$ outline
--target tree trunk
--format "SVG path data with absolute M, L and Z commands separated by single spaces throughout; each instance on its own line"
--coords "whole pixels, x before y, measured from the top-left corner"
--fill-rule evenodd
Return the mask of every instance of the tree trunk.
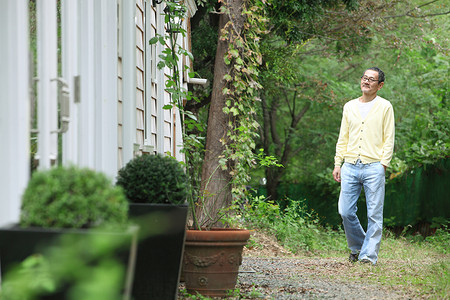
M 227 23 L 232 19 L 234 26 L 226 28 L 235 30 L 239 33 L 242 31 L 244 20 L 242 13 L 243 0 L 228 0 L 224 5 L 229 9 L 229 13 L 224 12 L 220 15 L 219 28 L 219 37 L 215 60 L 213 89 L 212 91 L 211 102 L 209 110 L 204 162 L 202 168 L 202 182 L 201 186 L 202 196 L 199 200 L 196 209 L 196 215 L 193 219 L 197 218 L 198 225 L 203 226 L 210 226 L 217 222 L 220 215 L 220 210 L 231 205 L 232 200 L 231 187 L 230 183 L 231 179 L 230 170 L 223 170 L 219 163 L 227 142 L 227 138 L 228 124 L 230 116 L 222 111 L 225 106 L 226 96 L 222 92 L 225 85 L 224 75 L 229 74 L 233 64 L 226 65 L 224 59 L 225 54 L 228 52 L 229 43 L 229 39 L 221 39 L 221 33 Z
M 282 139 L 278 133 L 282 123 L 278 119 L 279 102 L 271 102 L 267 100 L 264 94 L 261 96 L 261 100 L 263 115 L 263 128 L 261 136 L 261 140 L 264 147 L 264 151 L 266 156 L 274 155 L 284 167 L 268 167 L 265 172 L 267 181 L 266 185 L 268 198 L 275 200 L 279 200 L 277 190 L 282 177 L 286 173 L 286 168 L 292 158 L 304 148 L 297 146 L 295 150 L 292 148 L 291 139 L 297 128 L 299 123 L 312 105 L 308 102 L 297 112 L 295 108 L 297 99 L 296 93 L 292 98 L 291 107 L 293 108 L 289 115 L 290 121 L 289 126 L 286 131 L 287 135 Z
M 267 194 L 268 198 L 272 200 L 279 200 L 278 198 L 278 194 L 277 190 L 282 176 L 284 172 L 284 169 L 280 171 L 280 168 L 274 167 L 270 167 L 266 169 L 266 174 L 267 184 L 266 182 Z

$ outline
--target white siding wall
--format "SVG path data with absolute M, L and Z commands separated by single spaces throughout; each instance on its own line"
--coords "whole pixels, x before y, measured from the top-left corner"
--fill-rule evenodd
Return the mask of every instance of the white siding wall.
M 63 163 L 89 167 L 115 177 L 118 169 L 136 155 L 145 152 L 169 153 L 181 161 L 178 145 L 182 145 L 179 112 L 175 109 L 163 111 L 162 107 L 170 102 L 170 95 L 164 91 L 166 75 L 156 68 L 159 53 L 164 49 L 161 44 L 150 46 L 147 41 L 157 33 L 164 36 L 163 3 L 152 8 L 151 1 L 137 0 L 97 0 L 63 0 L 62 5 L 62 78 L 67 82 L 70 95 L 70 116 L 69 131 L 63 134 Z M 0 1 L 0 40 L 4 41 L 4 46 L 0 47 L 0 129 L 2 145 L 0 149 L 0 188 L 3 192 L 0 202 L 0 225 L 19 220 L 20 199 L 29 178 L 30 162 L 29 135 L 30 127 L 29 94 L 30 82 L 28 38 L 28 0 Z M 54 1 L 37 0 L 38 64 L 39 150 L 40 168 L 49 168 L 57 158 L 57 134 L 51 131 L 58 129 L 57 118 L 56 43 L 56 6 Z M 75 91 L 74 77 L 79 78 L 80 89 Z M 81 97 L 74 98 L 76 91 Z
M 118 46 L 117 57 L 118 55 L 117 64 L 117 91 L 118 95 L 117 116 L 118 121 L 117 136 L 118 149 L 117 156 L 117 163 L 119 170 L 123 165 L 123 140 L 124 142 L 123 133 L 123 77 L 123 65 L 122 61 L 123 51 L 123 5 L 122 0 L 117 0 L 118 18 L 118 25 L 117 29 L 118 41 Z
M 61 5 L 61 28 L 62 68 L 62 75 L 68 86 L 70 101 L 70 118 L 68 130 L 63 136 L 63 156 L 62 160 L 64 164 L 77 163 L 79 155 L 78 146 L 78 140 L 79 114 L 78 116 L 79 105 L 74 98 L 75 90 L 74 86 L 75 82 L 75 78 L 79 75 L 79 66 L 78 49 L 79 40 L 78 35 L 79 30 L 78 27 L 79 22 L 78 7 L 78 0 L 64 0 Z
M 117 174 L 118 167 L 116 163 L 117 139 L 117 133 L 116 128 L 118 123 L 117 118 L 117 46 L 117 6 L 115 1 L 107 0 L 96 0 L 94 5 L 95 17 L 94 16 L 96 30 L 94 35 L 95 47 L 95 55 L 94 57 L 96 69 L 94 82 L 96 83 L 95 102 L 95 150 L 94 154 L 95 164 L 95 169 L 100 170 L 109 175 L 110 177 L 115 178 Z
M 0 50 L 0 137 L 1 144 L 0 151 L 0 189 L 2 193 L 0 199 L 0 226 L 19 220 L 21 197 L 29 178 L 30 161 L 29 138 L 30 121 L 29 116 L 29 60 L 28 37 L 28 11 L 27 0 L 6 1 L 0 0 L 0 39 L 2 43 Z
M 118 145 L 119 157 L 119 168 L 126 164 L 133 156 L 145 153 L 168 153 L 180 160 L 184 159 L 180 153 L 182 142 L 181 128 L 179 120 L 180 116 L 177 109 L 164 110 L 163 106 L 170 103 L 170 95 L 165 90 L 165 82 L 170 71 L 166 68 L 162 70 L 157 69 L 157 64 L 159 60 L 159 54 L 163 51 L 165 46 L 159 44 L 149 45 L 149 40 L 157 34 L 161 35 L 165 34 L 163 9 L 165 4 L 157 4 L 154 8 L 151 1 L 135 0 L 128 2 L 118 2 L 123 6 L 128 6 L 122 8 L 122 16 L 119 21 L 119 31 L 123 41 L 119 41 L 119 55 L 118 59 L 119 65 L 118 81 L 119 85 L 118 103 L 119 113 L 118 131 L 120 140 Z M 133 24 L 131 20 L 131 10 L 135 4 Z M 134 67 L 134 78 L 129 77 Z M 185 41 L 180 40 L 179 44 L 185 44 Z M 182 66 L 180 61 L 180 71 Z
M 146 11 L 145 20 L 146 20 L 145 25 L 146 32 L 145 33 L 145 47 L 146 69 L 145 68 L 146 76 L 146 99 L 147 103 L 145 115 L 146 121 L 146 128 L 145 145 L 151 146 L 154 149 L 156 149 L 157 141 L 157 130 L 158 126 L 157 119 L 158 104 L 157 97 L 157 82 L 156 78 L 157 74 L 157 45 L 153 44 L 153 45 L 148 44 L 148 41 L 152 38 L 156 36 L 157 17 L 156 12 L 156 8 L 147 3 L 145 13 Z
M 36 0 L 37 57 L 37 72 L 38 126 L 38 147 L 37 156 L 39 159 L 39 169 L 47 169 L 56 163 L 58 152 L 57 140 L 58 136 L 56 132 L 58 128 L 57 101 L 57 88 L 58 82 L 56 81 L 57 73 L 57 30 L 56 1 Z
M 145 98 L 145 43 L 145 32 L 144 21 L 145 9 L 143 0 L 137 0 L 136 5 L 136 73 L 136 142 L 139 146 L 139 151 L 142 151 L 142 146 L 144 145 L 145 133 L 145 111 L 146 107 Z
M 122 19 L 118 22 L 122 25 L 121 32 L 122 44 L 118 47 L 122 49 L 121 65 L 122 73 L 121 81 L 122 87 L 122 98 L 120 103 L 122 112 L 122 122 L 120 125 L 122 138 L 121 145 L 122 157 L 118 160 L 123 164 L 118 167 L 120 168 L 134 157 L 134 146 L 136 142 L 136 67 L 136 24 L 135 20 L 136 16 L 136 4 L 135 0 L 121 0 L 121 15 Z
M 79 3 L 78 15 L 79 25 L 77 51 L 79 59 L 78 64 L 78 68 L 80 75 L 80 98 L 78 118 L 78 126 L 77 130 L 78 136 L 78 155 L 76 158 L 76 164 L 84 167 L 95 168 L 94 156 L 95 146 L 95 101 L 95 89 L 97 84 L 94 77 L 95 67 L 94 55 L 95 51 L 94 44 L 94 1 L 84 0 L 80 0 Z
M 117 127 L 117 97 L 117 5 L 114 1 L 102 0 L 95 1 L 85 0 L 65 0 L 62 4 L 62 67 L 64 80 L 69 84 L 71 103 L 71 113 L 68 133 L 63 133 L 63 164 L 75 164 L 82 167 L 88 167 L 103 172 L 113 179 L 117 174 L 117 163 L 112 163 L 117 161 L 117 131 L 112 129 Z M 79 75 L 79 100 L 75 99 L 74 78 Z

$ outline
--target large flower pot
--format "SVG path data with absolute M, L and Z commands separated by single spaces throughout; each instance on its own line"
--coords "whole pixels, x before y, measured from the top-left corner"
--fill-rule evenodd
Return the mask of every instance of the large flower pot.
M 122 267 L 125 272 L 124 277 L 123 286 L 118 288 L 122 295 L 122 299 L 131 299 L 131 293 L 138 239 L 138 226 L 130 226 L 127 230 L 117 231 L 108 231 L 97 229 L 40 228 L 36 227 L 28 227 L 24 228 L 17 225 L 11 225 L 0 228 L 0 278 L 16 267 L 24 260 L 32 255 L 41 254 L 51 260 L 53 256 L 47 256 L 49 252 L 50 247 L 64 251 L 70 248 L 73 249 L 82 248 L 78 253 L 80 257 L 85 259 L 84 263 L 93 269 L 103 267 L 102 260 L 106 259 L 113 260 Z M 37 295 L 38 299 L 53 300 L 68 299 L 68 295 L 73 284 L 72 280 L 77 276 L 69 276 L 58 283 L 55 292 Z M 78 270 L 76 268 L 66 270 L 66 274 L 75 274 Z
M 187 230 L 183 265 L 184 269 L 184 276 L 187 293 L 194 294 L 200 293 L 205 296 L 214 297 L 221 297 L 226 296 L 229 290 L 233 290 L 236 286 L 239 269 L 242 262 L 242 251 L 250 236 L 250 231 L 242 229 L 212 229 L 210 230 Z
M 132 295 L 134 300 L 154 299 L 163 300 L 173 300 L 177 299 L 179 281 L 184 247 L 188 206 L 187 204 L 178 205 L 164 204 L 146 204 L 138 203 L 129 205 L 129 218 L 140 226 L 140 236 L 137 255 Z

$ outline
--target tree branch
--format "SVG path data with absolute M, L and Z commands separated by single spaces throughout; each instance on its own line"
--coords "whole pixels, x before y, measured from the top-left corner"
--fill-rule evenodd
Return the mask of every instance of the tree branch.
M 200 102 L 192 101 L 187 101 L 185 105 L 185 110 L 192 111 L 197 111 L 201 108 L 207 105 L 211 102 L 211 96 L 207 96 L 209 97 L 203 98 Z
M 282 88 L 282 89 L 284 96 L 285 101 L 287 104 L 290 114 L 291 115 L 293 114 L 289 99 L 289 97 L 287 93 L 288 88 L 287 90 L 287 88 Z
M 309 109 L 311 105 L 311 103 L 309 102 L 307 102 L 300 112 L 295 117 L 293 120 L 292 125 L 291 123 L 292 128 L 296 128 L 296 127 L 305 114 Z
M 418 6 L 408 11 L 403 14 L 399 15 L 387 16 L 383 18 L 394 18 L 403 17 L 422 18 L 434 16 L 450 14 L 450 11 L 439 13 L 432 13 L 421 15 L 416 15 L 412 14 L 414 11 L 422 7 L 424 7 L 431 4 L 436 2 L 440 0 L 433 0 Z

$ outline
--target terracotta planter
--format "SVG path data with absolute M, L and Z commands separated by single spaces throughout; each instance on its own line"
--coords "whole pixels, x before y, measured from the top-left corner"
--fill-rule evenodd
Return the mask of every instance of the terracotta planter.
M 205 296 L 216 297 L 226 296 L 228 291 L 234 289 L 236 284 L 239 268 L 242 262 L 242 251 L 250 236 L 250 231 L 241 229 L 213 229 L 209 230 L 187 230 L 183 265 L 184 269 L 184 276 L 187 292 L 194 295 L 199 293 Z

